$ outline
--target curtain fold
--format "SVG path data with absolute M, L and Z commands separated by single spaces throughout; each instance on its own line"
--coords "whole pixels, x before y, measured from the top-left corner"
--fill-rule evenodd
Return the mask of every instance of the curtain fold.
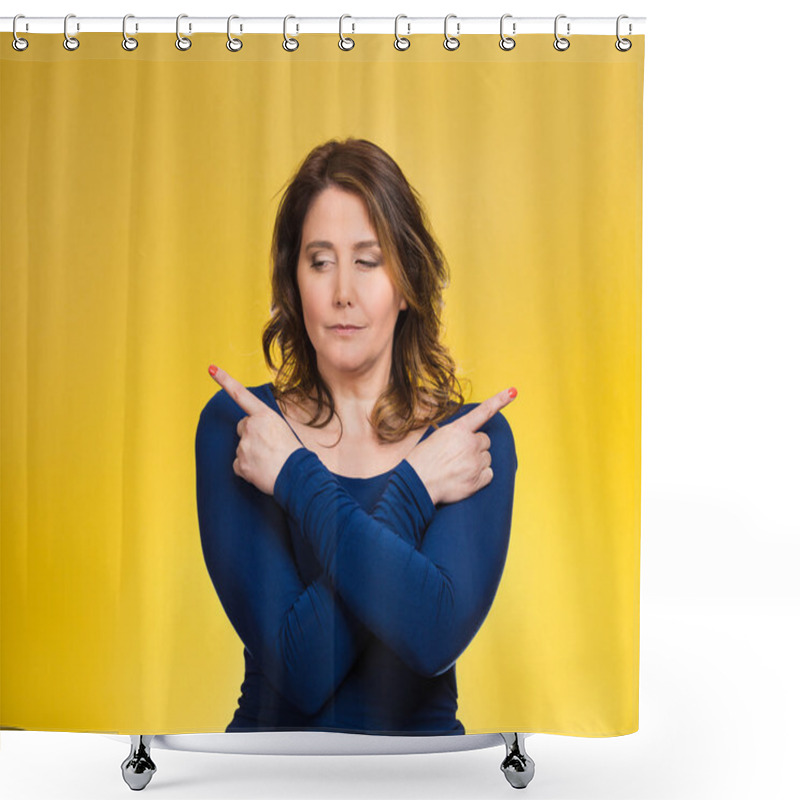
M 228 52 L 221 34 L 195 34 L 190 51 L 178 52 L 172 34 L 142 34 L 138 49 L 127 53 L 111 33 L 82 35 L 78 51 L 66 52 L 60 36 L 30 35 L 26 52 L 13 51 L 10 34 L 0 34 L 0 171 L 2 526 L 0 565 L 0 726 L 9 728 L 130 733 L 188 733 L 226 730 L 243 678 L 242 644 L 209 578 L 199 535 L 194 443 L 201 411 L 219 388 L 207 375 L 208 364 L 218 364 L 248 387 L 274 381 L 260 345 L 271 302 L 270 245 L 281 192 L 308 152 L 325 141 L 350 137 L 373 141 L 395 160 L 419 196 L 451 271 L 444 297 L 444 339 L 475 404 L 512 385 L 520 394 L 503 412 L 511 430 L 518 463 L 507 559 L 491 609 L 456 664 L 458 716 L 467 734 L 508 730 L 611 737 L 638 729 L 641 363 L 642 118 L 644 36 L 633 36 L 630 52 L 616 51 L 614 36 L 573 36 L 567 52 L 556 52 L 550 35 L 519 36 L 512 52 L 499 49 L 497 36 L 464 36 L 458 51 L 446 51 L 441 36 L 414 35 L 408 52 L 396 52 L 391 35 L 357 35 L 353 51 L 340 51 L 337 34 L 305 34 L 296 53 L 286 53 L 278 35 L 245 36 L 241 53 Z

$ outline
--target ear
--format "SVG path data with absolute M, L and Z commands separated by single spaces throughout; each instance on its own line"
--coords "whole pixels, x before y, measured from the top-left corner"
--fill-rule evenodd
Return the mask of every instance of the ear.
M 406 298 L 401 298 L 401 301 L 399 310 L 406 310 L 408 309 L 408 305 L 405 299 Z

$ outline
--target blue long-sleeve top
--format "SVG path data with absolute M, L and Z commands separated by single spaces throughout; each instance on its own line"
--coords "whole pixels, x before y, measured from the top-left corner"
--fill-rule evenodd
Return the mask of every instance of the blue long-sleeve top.
M 486 487 L 456 503 L 434 505 L 424 483 L 406 459 L 388 472 L 367 479 L 332 474 L 312 451 L 302 446 L 290 455 L 277 476 L 272 496 L 235 474 L 232 466 L 238 445 L 237 422 L 246 414 L 223 389 L 211 398 L 200 414 L 195 441 L 198 518 L 204 560 L 225 612 L 244 645 L 245 675 L 237 710 L 225 731 L 306 729 L 407 734 L 465 733 L 457 718 L 455 663 L 486 618 L 500 581 L 508 549 L 517 459 L 510 425 L 499 411 L 480 429 L 490 436 L 493 479 Z M 269 384 L 247 388 L 283 417 Z M 445 425 L 478 405 L 467 403 Z

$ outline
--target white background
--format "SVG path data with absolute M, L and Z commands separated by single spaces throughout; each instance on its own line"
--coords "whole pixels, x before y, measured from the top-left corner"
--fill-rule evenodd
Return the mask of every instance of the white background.
M 798 567 L 798 408 L 798 209 L 797 36 L 800 13 L 793 5 L 668 2 L 582 2 L 499 5 L 488 2 L 355 2 L 227 3 L 101 2 L 70 4 L 29 0 L 1 13 L 34 16 L 172 16 L 330 16 L 498 16 L 636 16 L 647 17 L 644 104 L 643 380 L 640 731 L 610 740 L 534 735 L 527 742 L 538 769 L 526 795 L 541 798 L 797 798 L 800 778 L 792 766 L 800 749 L 797 641 L 800 633 L 800 598 L 795 579 Z M 473 798 L 510 797 L 512 792 L 498 768 L 505 751 L 500 747 L 481 751 L 407 756 L 292 757 L 203 754 L 153 750 L 158 771 L 145 792 L 162 798 Z M 3 798 L 101 798 L 131 796 L 119 773 L 128 745 L 94 734 L 4 732 L 0 733 L 0 793 Z

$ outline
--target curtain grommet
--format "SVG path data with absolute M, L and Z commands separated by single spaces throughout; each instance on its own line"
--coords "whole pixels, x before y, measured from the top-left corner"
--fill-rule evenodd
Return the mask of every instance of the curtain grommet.
M 77 50 L 80 45 L 78 38 L 70 36 L 68 33 L 68 22 L 69 18 L 76 18 L 75 14 L 70 13 L 65 16 L 64 21 L 64 40 L 63 45 L 66 50 L 71 51 Z M 76 23 L 76 32 L 80 32 L 79 23 Z
M 296 17 L 292 15 L 287 15 L 284 17 L 283 30 L 284 41 L 282 43 L 283 49 L 288 52 L 294 52 L 299 48 L 300 44 L 298 39 L 289 36 L 287 32 L 287 24 L 289 19 L 296 19 Z M 296 26 L 296 32 L 299 32 L 299 26 Z
M 452 37 L 448 34 L 448 21 L 452 18 L 457 18 L 457 14 L 447 14 L 444 20 L 444 36 L 443 47 L 449 51 L 454 51 L 458 49 L 460 45 L 460 40 L 457 38 L 460 31 L 460 24 L 457 19 L 456 26 L 456 36 Z
M 180 20 L 183 18 L 188 18 L 188 14 L 179 14 L 176 20 L 176 36 L 177 36 L 175 45 L 177 49 L 184 51 L 188 50 L 192 44 L 191 39 L 182 35 L 180 31 Z M 191 23 L 189 23 L 189 32 L 191 35 Z
M 399 20 L 402 18 L 408 19 L 406 15 L 401 14 L 396 16 L 395 21 L 395 36 L 394 47 L 399 51 L 405 51 L 409 49 L 411 45 L 410 38 L 400 37 L 398 30 Z M 408 34 L 410 34 L 410 24 L 408 24 Z
M 231 20 L 241 18 L 237 15 L 229 15 L 227 23 L 227 37 L 226 48 L 231 52 L 239 52 L 243 47 L 243 43 L 241 39 L 232 37 L 231 32 Z
M 505 51 L 510 51 L 515 47 L 516 43 L 514 39 L 510 36 L 505 36 L 504 31 L 504 22 L 506 18 L 512 17 L 512 14 L 503 14 L 500 20 L 500 38 L 499 47 Z M 515 22 L 512 22 L 512 35 L 516 33 L 515 26 Z
M 134 14 L 127 14 L 123 17 L 122 26 L 122 32 L 123 38 L 121 44 L 123 49 L 130 52 L 136 50 L 139 44 L 138 40 L 134 37 L 128 36 L 126 28 L 127 26 L 127 20 L 130 18 L 134 18 Z M 138 24 L 135 24 L 135 28 L 138 32 Z
M 345 14 L 340 17 L 339 24 L 339 40 L 338 45 L 341 50 L 345 51 L 349 51 L 353 49 L 355 45 L 354 39 L 344 36 L 342 31 L 343 21 L 346 18 L 352 19 L 351 15 Z M 352 33 L 355 29 L 354 23 L 352 27 L 353 28 Z
M 567 38 L 559 36 L 558 29 L 558 21 L 562 18 L 567 18 L 566 14 L 560 14 L 555 17 L 554 28 L 555 39 L 554 43 L 554 47 L 557 51 L 562 52 L 566 51 L 571 44 Z M 568 21 L 566 35 L 569 36 L 570 32 L 570 24 Z
M 620 20 L 630 18 L 626 15 L 621 15 L 617 17 L 616 26 L 616 36 L 617 40 L 615 44 L 616 49 L 621 52 L 628 52 L 632 47 L 632 41 L 626 38 L 621 38 L 620 33 Z M 629 23 L 629 35 L 631 29 Z
M 17 20 L 21 18 L 26 18 L 21 13 L 14 16 L 12 23 L 12 33 L 13 37 L 12 42 L 12 46 L 16 51 L 21 52 L 25 51 L 28 47 L 29 43 L 26 39 L 18 36 L 16 30 Z

